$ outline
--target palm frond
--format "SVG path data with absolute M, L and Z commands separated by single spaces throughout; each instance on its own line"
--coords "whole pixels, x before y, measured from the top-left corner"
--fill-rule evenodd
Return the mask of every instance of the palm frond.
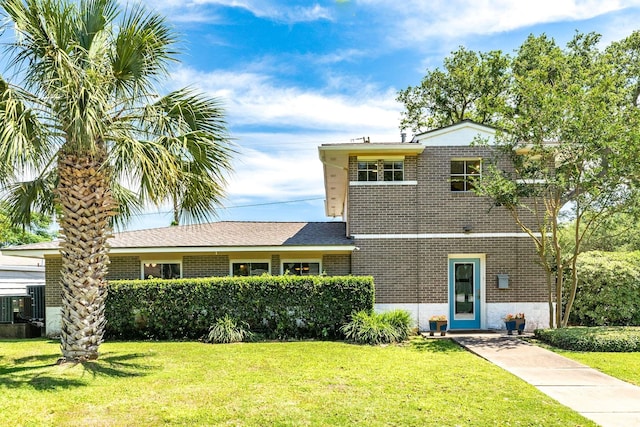
M 7 203 L 7 214 L 12 224 L 17 225 L 27 226 L 31 223 L 34 212 L 41 213 L 51 218 L 56 211 L 56 207 L 54 191 L 57 185 L 58 177 L 56 170 L 52 170 L 48 173 L 30 181 L 17 182 L 11 185 L 7 188 L 8 192 L 5 199 Z

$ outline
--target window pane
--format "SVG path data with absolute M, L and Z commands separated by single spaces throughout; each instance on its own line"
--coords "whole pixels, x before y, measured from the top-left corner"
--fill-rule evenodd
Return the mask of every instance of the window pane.
M 469 174 L 480 174 L 480 161 L 478 160 L 476 161 L 466 161 L 466 173 Z
M 234 263 L 232 264 L 233 276 L 248 276 L 249 274 L 249 267 L 247 263 Z
M 465 166 L 465 162 L 463 161 L 451 161 L 451 174 L 464 174 Z
M 285 271 L 292 275 L 298 275 L 302 276 L 313 275 L 319 275 L 319 263 L 294 262 L 294 263 L 284 263 Z
M 267 263 L 252 263 L 250 264 L 251 266 L 250 275 L 254 276 L 269 273 L 269 264 Z
M 377 181 L 377 162 L 358 162 L 358 181 Z
M 384 181 L 393 181 L 394 179 L 394 175 L 393 171 L 387 170 L 385 170 L 384 173 L 384 178 L 383 176 Z
M 169 279 L 180 278 L 180 263 L 145 263 L 143 270 L 144 274 L 144 278 L 148 279 L 153 278 Z
M 465 191 L 464 181 L 462 178 L 456 179 L 451 178 L 451 191 Z

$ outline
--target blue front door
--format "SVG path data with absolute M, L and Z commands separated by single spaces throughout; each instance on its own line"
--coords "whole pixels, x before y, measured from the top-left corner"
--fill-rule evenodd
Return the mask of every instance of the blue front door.
M 450 258 L 449 263 L 449 316 L 451 329 L 476 329 L 480 328 L 480 305 L 481 301 L 480 296 L 481 285 L 480 276 L 480 258 Z

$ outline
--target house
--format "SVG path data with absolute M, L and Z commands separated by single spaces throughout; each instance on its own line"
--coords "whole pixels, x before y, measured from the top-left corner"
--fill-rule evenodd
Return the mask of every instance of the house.
M 356 249 L 352 254 L 351 271 L 354 275 L 371 274 L 375 278 L 377 310 L 402 308 L 412 312 L 421 329 L 427 328 L 430 315 L 447 314 L 450 329 L 475 329 L 504 328 L 503 318 L 507 313 L 522 312 L 526 314 L 528 327 L 546 327 L 549 320 L 548 297 L 543 269 L 536 263 L 537 255 L 531 238 L 520 229 L 505 208 L 492 207 L 490 201 L 473 193 L 473 179 L 481 176 L 483 162 L 493 157 L 493 150 L 486 146 L 471 146 L 477 136 L 491 143 L 495 137 L 496 130 L 467 120 L 456 124 L 417 135 L 408 143 L 367 143 L 322 145 L 318 150 L 324 166 L 327 216 L 344 218 L 348 235 L 353 239 Z
M 490 140 L 496 135 L 494 129 L 468 121 L 418 135 L 410 142 L 326 144 L 319 147 L 319 155 L 324 167 L 326 216 L 343 219 L 339 221 L 310 223 L 276 222 L 221 222 L 118 233 L 111 241 L 109 279 L 133 279 L 149 277 L 193 277 L 274 274 L 372 275 L 376 282 L 376 309 L 402 308 L 411 312 L 422 330 L 428 327 L 428 317 L 446 313 L 450 329 L 475 329 L 504 328 L 502 318 L 509 312 L 526 312 L 528 328 L 548 325 L 548 304 L 543 272 L 536 262 L 536 254 L 530 238 L 520 230 L 506 210 L 499 208 L 490 209 L 489 201 L 472 193 L 473 179 L 482 175 L 482 163 L 492 155 L 491 147 L 470 145 L 477 135 Z M 57 241 L 15 247 L 5 251 L 16 255 L 46 258 L 46 313 L 47 333 L 53 333 L 60 326 L 60 258 Z
M 44 293 L 45 269 L 43 260 L 11 256 L 0 254 L 0 338 L 28 338 L 40 336 L 43 331 L 43 324 L 45 308 Z

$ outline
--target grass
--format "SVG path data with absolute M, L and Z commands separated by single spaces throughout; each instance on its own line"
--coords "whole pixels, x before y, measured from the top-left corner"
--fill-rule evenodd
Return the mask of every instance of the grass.
M 553 349 L 558 353 L 564 356 L 594 368 L 606 374 L 630 383 L 640 386 L 640 352 L 627 353 L 611 352 L 581 352 Z
M 637 348 L 640 341 L 640 327 L 572 327 L 544 332 L 562 345 L 567 347 L 590 348 L 610 348 L 615 350 L 631 348 Z M 561 349 L 536 340 L 536 344 L 550 349 L 564 356 L 589 366 L 609 375 L 636 385 L 640 386 L 640 352 L 600 351 L 581 351 Z
M 129 426 L 183 425 L 304 426 L 326 425 L 471 426 L 590 426 L 594 424 L 548 397 L 518 378 L 467 352 L 448 340 L 425 340 L 417 337 L 410 345 L 377 347 L 352 345 L 338 342 L 283 342 L 210 345 L 190 342 L 111 342 L 103 344 L 101 358 L 96 362 L 72 366 L 54 366 L 59 354 L 58 343 L 45 340 L 0 341 L 0 425 Z

